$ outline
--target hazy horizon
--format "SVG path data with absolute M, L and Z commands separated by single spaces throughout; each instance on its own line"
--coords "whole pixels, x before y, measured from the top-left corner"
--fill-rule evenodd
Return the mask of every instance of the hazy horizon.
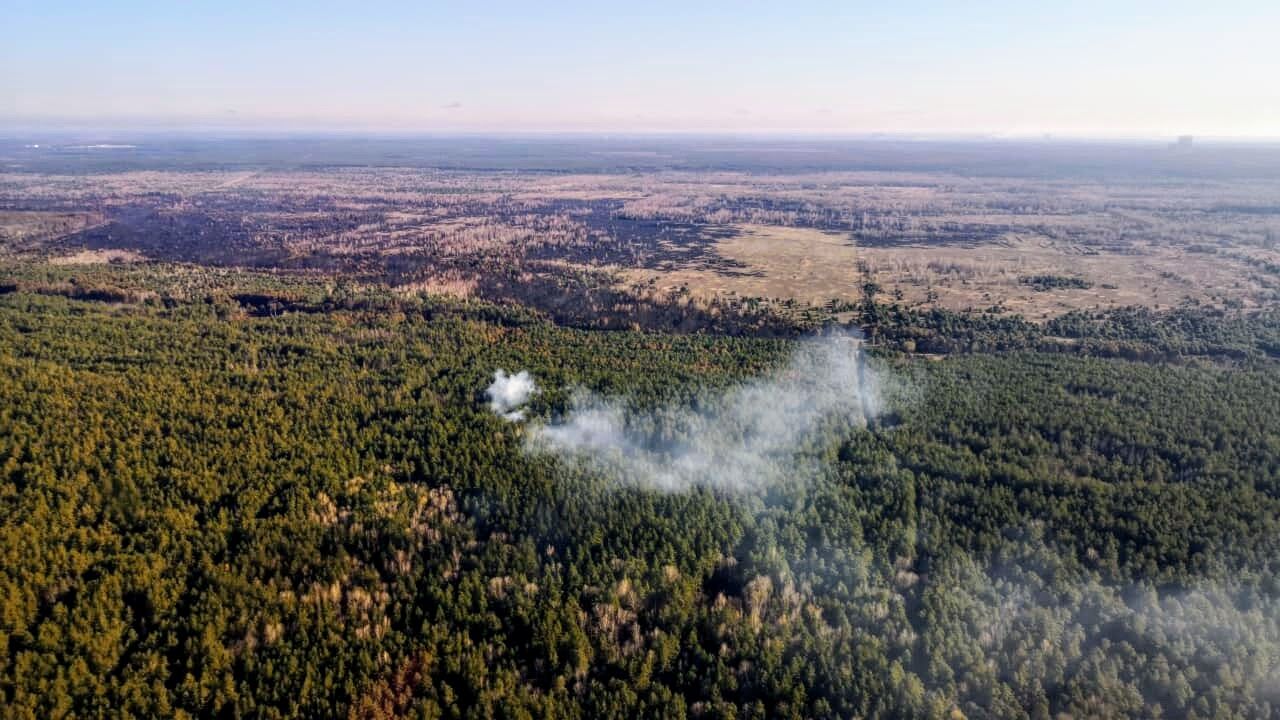
M 784 129 L 766 130 L 521 130 L 416 129 L 306 126 L 237 126 L 202 124 L 169 119 L 146 122 L 111 124 L 60 122 L 0 124 L 0 140 L 19 141 L 42 138 L 69 141 L 89 140 L 210 139 L 282 141 L 323 139 L 344 140 L 373 139 L 381 140 L 482 139 L 509 140 L 653 140 L 740 140 L 750 142 L 822 142 L 981 143 L 1054 143 L 1164 145 L 1184 136 L 1193 138 L 1195 144 L 1250 145 L 1269 145 L 1280 143 L 1280 131 L 1270 135 L 1198 134 L 1188 132 L 1088 134 L 1054 133 L 1010 133 L 974 131 L 928 132 L 792 130 Z
M 0 51 L 0 131 L 140 131 L 524 134 L 694 134 L 968 136 L 1156 139 L 1186 134 L 1202 137 L 1266 139 L 1280 137 L 1280 93 L 1268 90 L 1280 69 L 1280 56 L 1266 28 L 1280 26 L 1280 7 L 1244 0 L 1207 7 L 1194 3 L 1078 3 L 1070 7 L 1036 8 L 1001 1 L 960 8 L 929 1 L 881 7 L 809 2 L 783 7 L 765 3 L 667 3 L 604 14 L 579 1 L 538 8 L 503 2 L 480 11 L 449 3 L 423 7 L 398 3 L 368 8 L 286 3 L 263 9 L 238 2 L 173 7 L 145 1 L 99 6 L 81 2 L 21 2 L 9 6 L 13 36 Z

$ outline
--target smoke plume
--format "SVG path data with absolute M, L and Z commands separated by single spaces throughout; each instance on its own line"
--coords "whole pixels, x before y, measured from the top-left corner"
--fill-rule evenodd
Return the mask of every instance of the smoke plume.
M 630 411 L 624 402 L 583 391 L 576 393 L 565 416 L 550 423 L 533 425 L 526 437 L 528 451 L 553 454 L 624 481 L 674 492 L 699 485 L 730 490 L 752 490 L 807 471 L 800 455 L 809 437 L 825 421 L 863 428 L 878 412 L 880 382 L 863 358 L 860 341 L 847 335 L 802 341 L 784 370 L 723 391 L 698 396 L 694 407 L 671 405 L 644 412 Z M 513 412 L 504 406 L 504 416 Z
M 537 385 L 528 372 L 523 370 L 513 375 L 509 375 L 501 368 L 494 372 L 494 380 L 486 389 L 490 409 L 507 420 L 514 422 L 524 420 L 525 412 L 522 408 L 538 391 Z

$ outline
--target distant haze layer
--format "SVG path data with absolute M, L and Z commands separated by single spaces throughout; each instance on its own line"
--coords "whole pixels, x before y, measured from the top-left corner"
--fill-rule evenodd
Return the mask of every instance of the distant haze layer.
M 189 127 L 411 131 L 897 132 L 1162 136 L 1181 134 L 1280 137 L 1280 93 L 1269 91 L 1280 72 L 1280 55 L 1271 33 L 1280 25 L 1280 4 L 1259 1 L 1030 4 L 996 0 L 964 5 L 929 1 L 876 5 L 815 0 L 798 3 L 659 2 L 605 11 L 578 0 L 550 4 L 488 3 L 482 11 L 454 3 L 386 3 L 373 8 L 292 3 L 201 2 L 177 5 L 131 1 L 108 3 L 19 1 L 5 5 L 6 25 L 15 30 L 0 49 L 0 127 Z

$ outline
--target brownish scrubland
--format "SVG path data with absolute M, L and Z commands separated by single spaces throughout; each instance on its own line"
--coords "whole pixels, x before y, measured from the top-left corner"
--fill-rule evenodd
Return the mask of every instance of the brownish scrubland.
M 748 326 L 769 325 L 763 318 L 845 307 L 868 298 L 918 309 L 1011 313 L 1039 322 L 1073 311 L 1138 306 L 1160 309 L 1190 305 L 1244 309 L 1266 306 L 1280 294 L 1280 184 L 1263 178 L 1177 180 L 1147 177 L 1115 179 L 972 177 L 944 172 L 825 172 L 793 173 L 663 170 L 582 174 L 381 167 L 268 170 L 153 170 L 92 174 L 12 173 L 0 175 L 0 245 L 4 253 L 63 264 L 160 261 L 337 275 L 391 286 L 402 292 L 436 292 L 523 303 L 566 319 L 603 326 L 703 327 L 719 318 L 753 315 Z

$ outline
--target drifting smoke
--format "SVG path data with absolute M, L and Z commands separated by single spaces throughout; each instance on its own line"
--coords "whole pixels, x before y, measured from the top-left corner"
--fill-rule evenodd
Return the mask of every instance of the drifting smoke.
M 1129 683 L 1147 708 L 1180 703 L 1198 694 L 1221 693 L 1221 699 L 1239 708 L 1238 717 L 1275 717 L 1252 702 L 1280 702 L 1280 597 L 1241 578 L 1188 577 L 1182 589 L 1169 589 L 1149 579 L 1111 584 L 1087 574 L 1070 582 L 1062 579 L 1076 574 L 1073 561 L 1049 546 L 1040 530 L 1002 553 L 1016 560 L 985 568 L 975 556 L 957 556 L 935 568 L 934 585 L 923 592 L 946 597 L 946 611 L 930 619 L 936 627 L 956 636 L 967 635 L 989 654 L 996 672 L 1013 686 L 1015 695 L 1036 692 L 1047 668 L 1071 668 L 1066 685 L 1106 687 L 1115 683 L 1114 668 L 1096 662 L 1099 656 L 1078 663 L 1071 657 L 1083 648 L 1099 648 L 1126 663 L 1139 656 L 1146 667 L 1162 667 L 1161 672 L 1130 678 Z M 1179 688 L 1188 678 L 1196 685 Z
M 489 407 L 495 413 L 512 422 L 524 420 L 525 412 L 522 408 L 538 391 L 536 383 L 527 371 L 522 371 L 510 376 L 504 370 L 500 369 L 494 372 L 494 379 L 485 392 L 489 399 Z
M 807 471 L 799 457 L 806 440 L 821 423 L 831 421 L 863 428 L 878 412 L 880 383 L 863 358 L 860 341 L 847 335 L 802 342 L 786 368 L 770 377 L 758 379 L 726 391 L 697 397 L 696 408 L 669 406 L 646 412 L 632 412 L 619 401 L 580 391 L 574 398 L 567 414 L 555 423 L 534 425 L 527 436 L 527 448 L 532 452 L 554 454 L 626 481 L 671 491 L 703 486 L 734 490 L 752 490 Z

